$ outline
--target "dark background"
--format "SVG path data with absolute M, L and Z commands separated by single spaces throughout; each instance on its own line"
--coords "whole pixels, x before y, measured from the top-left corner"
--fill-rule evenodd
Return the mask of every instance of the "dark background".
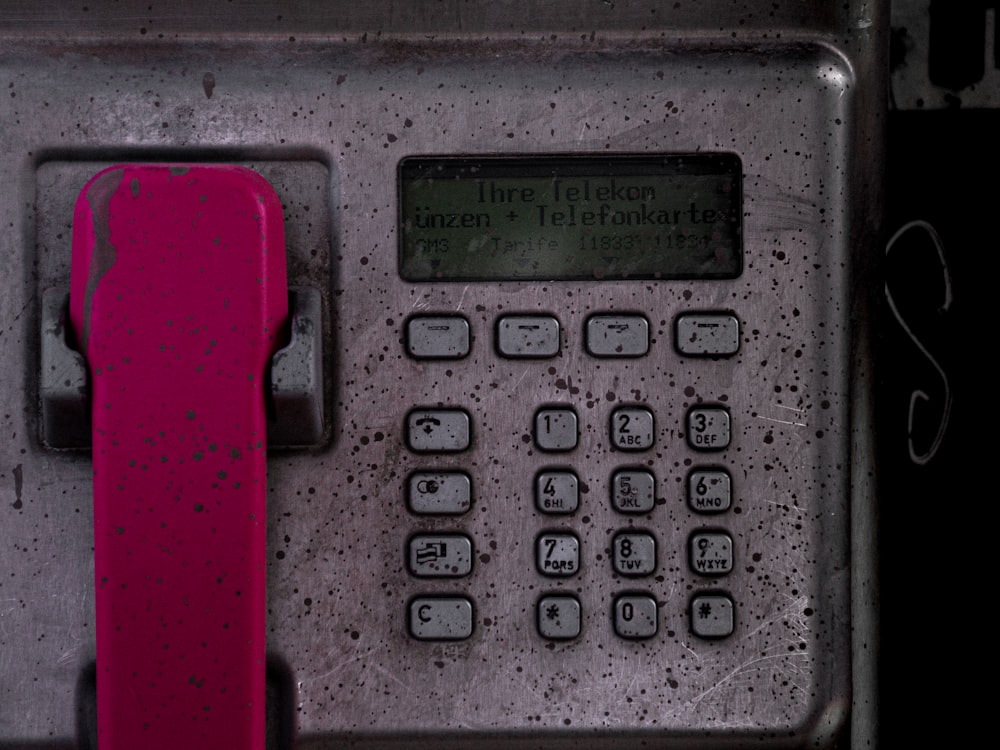
M 1000 248 L 1000 52 L 997 2 L 892 0 L 891 89 L 888 141 L 885 281 L 878 346 L 881 387 L 877 404 L 880 447 L 881 683 L 881 746 L 891 748 L 909 744 L 915 733 L 944 731 L 953 747 L 979 723 L 959 720 L 968 714 L 968 697 L 986 676 L 996 650 L 988 639 L 992 632 L 991 587 L 982 575 L 990 571 L 996 481 L 990 468 L 997 440 L 990 417 L 994 407 L 986 384 L 994 379 L 996 328 L 988 310 Z

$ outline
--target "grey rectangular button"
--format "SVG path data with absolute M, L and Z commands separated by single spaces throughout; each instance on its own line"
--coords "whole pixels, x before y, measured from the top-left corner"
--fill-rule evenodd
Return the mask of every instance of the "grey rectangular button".
M 689 549 L 689 557 L 691 569 L 698 574 L 709 576 L 720 576 L 728 574 L 733 568 L 734 563 L 732 538 L 725 532 L 702 532 L 691 535 Z
M 462 534 L 420 534 L 412 537 L 408 545 L 408 560 L 410 572 L 418 577 L 460 577 L 470 574 L 472 567 L 473 554 L 472 539 Z
M 579 571 L 580 559 L 580 553 L 579 540 L 575 535 L 567 533 L 547 533 L 538 537 L 536 545 L 536 563 L 539 571 L 545 575 L 562 577 L 575 575 Z
M 499 319 L 497 326 L 497 349 L 502 356 L 514 358 L 549 358 L 558 354 L 560 347 L 560 328 L 558 320 L 554 317 L 546 315 L 508 315 Z
M 571 471 L 545 471 L 536 476 L 535 489 L 536 507 L 540 512 L 550 514 L 566 514 L 575 512 L 579 503 L 579 481 L 577 475 Z
M 698 513 L 720 513 L 729 509 L 732 501 L 732 485 L 731 478 L 727 471 L 720 469 L 696 469 L 689 473 L 687 483 L 687 493 L 689 508 Z
M 739 350 L 739 320 L 731 313 L 688 313 L 677 318 L 675 328 L 675 345 L 679 353 L 688 356 L 731 356 Z
M 471 479 L 466 473 L 455 471 L 446 472 L 415 472 L 409 476 L 407 490 L 407 497 L 410 511 L 416 514 L 432 514 L 455 515 L 467 512 L 471 506 L 472 492 Z
M 536 412 L 534 430 L 535 443 L 541 450 L 550 451 L 569 451 L 574 449 L 577 445 L 579 437 L 578 419 L 574 409 L 554 407 L 541 409 Z
M 615 537 L 612 544 L 612 561 L 615 572 L 621 575 L 632 576 L 641 576 L 648 575 L 654 572 L 656 568 L 656 540 L 651 534 L 643 532 L 620 532 Z
M 637 357 L 645 355 L 649 348 L 649 331 L 647 319 L 640 315 L 593 315 L 586 322 L 586 348 L 591 355 L 601 357 Z
M 655 478 L 651 473 L 643 470 L 622 470 L 615 473 L 612 478 L 611 496 L 613 508 L 617 511 L 623 513 L 643 513 L 652 510 L 655 504 Z
M 414 409 L 408 415 L 406 421 L 406 432 L 408 445 L 414 452 L 458 452 L 466 450 L 470 446 L 471 424 L 469 414 L 461 409 Z
M 451 315 L 447 316 L 416 316 L 407 321 L 406 334 L 407 353 L 414 358 L 423 359 L 459 359 L 466 356 L 470 349 L 470 328 L 468 323 L 462 316 Z
M 575 596 L 559 595 L 543 596 L 539 601 L 537 607 L 537 623 L 539 634 L 544 638 L 556 640 L 572 639 L 578 637 L 581 631 L 581 607 L 579 601 Z
M 409 611 L 409 624 L 411 635 L 418 640 L 462 640 L 471 636 L 473 629 L 473 607 L 470 599 L 456 595 L 455 597 L 417 597 L 410 602 Z
M 645 407 L 621 407 L 614 410 L 611 419 L 611 442 L 616 449 L 630 451 L 646 450 L 652 446 L 654 441 L 654 417 L 651 411 Z
M 656 601 L 651 596 L 642 594 L 619 596 L 614 603 L 614 628 L 617 635 L 624 638 L 640 639 L 653 637 L 656 633 L 658 628 L 658 609 Z
M 689 410 L 686 417 L 687 433 L 687 443 L 692 448 L 705 451 L 722 450 L 729 446 L 731 438 L 731 429 L 729 412 L 725 408 L 719 407 L 694 407 Z
M 735 628 L 735 619 L 733 602 L 727 594 L 703 594 L 692 598 L 690 614 L 691 629 L 694 634 L 703 638 L 723 638 L 731 635 Z

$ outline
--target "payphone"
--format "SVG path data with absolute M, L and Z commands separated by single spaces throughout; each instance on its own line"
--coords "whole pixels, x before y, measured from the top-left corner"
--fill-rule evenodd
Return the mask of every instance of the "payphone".
M 266 680 L 267 744 L 276 747 L 657 747 L 822 746 L 868 739 L 873 708 L 871 570 L 866 532 L 872 510 L 866 337 L 869 257 L 878 237 L 883 9 L 876 3 L 775 3 L 764 13 L 733 4 L 455 2 L 271 8 L 228 18 L 144 6 L 123 17 L 114 4 L 20 12 L 6 31 L 0 60 L 5 181 L 2 322 L 4 440 L 0 447 L 3 579 L 0 583 L 0 747 L 88 745 L 124 711 L 158 711 L 166 691 L 217 691 L 212 653 L 183 655 L 192 680 L 166 689 L 137 680 L 119 704 L 100 704 L 102 649 L 122 622 L 95 617 L 95 478 L 94 367 L 73 324 L 76 267 L 74 207 L 97 174 L 210 175 L 231 169 L 273 189 L 282 207 L 284 248 L 290 311 L 260 398 L 267 417 L 266 536 L 254 550 L 265 556 Z M 197 737 L 178 721 L 176 738 Z

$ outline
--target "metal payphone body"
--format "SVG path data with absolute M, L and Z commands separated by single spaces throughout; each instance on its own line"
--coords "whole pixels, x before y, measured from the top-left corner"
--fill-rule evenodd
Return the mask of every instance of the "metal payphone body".
M 45 315 L 69 289 L 73 205 L 81 188 L 103 168 L 120 162 L 248 165 L 269 180 L 284 205 L 289 288 L 317 302 L 306 315 L 323 373 L 311 382 L 321 424 L 271 440 L 267 484 L 267 644 L 276 742 L 302 747 L 602 747 L 829 746 L 850 732 L 866 738 L 875 704 L 868 528 L 872 510 L 867 363 L 868 269 L 880 214 L 883 8 L 873 3 L 678 4 L 649 2 L 448 2 L 253 6 L 200 13 L 194 3 L 122 11 L 118 4 L 2 6 L 6 29 L 0 32 L 0 142 L 3 152 L 0 354 L 8 364 L 0 392 L 0 747 L 69 747 L 89 740 L 95 647 L 91 462 L 84 430 L 45 422 L 41 389 Z M 671 261 L 680 235 L 703 243 L 701 262 Z M 649 229 L 653 201 L 671 200 L 665 226 Z M 469 239 L 484 220 L 492 232 Z

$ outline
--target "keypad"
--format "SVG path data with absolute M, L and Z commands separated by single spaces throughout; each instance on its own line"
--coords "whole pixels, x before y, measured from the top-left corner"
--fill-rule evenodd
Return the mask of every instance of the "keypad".
M 683 430 L 675 431 L 669 424 L 678 415 L 658 414 L 641 402 L 613 407 L 602 436 L 607 450 L 635 455 L 633 467 L 624 462 L 607 477 L 603 496 L 622 521 L 620 529 L 610 529 L 610 550 L 586 550 L 574 528 L 540 530 L 534 540 L 534 573 L 555 587 L 568 586 L 588 559 L 597 561 L 614 581 L 636 584 L 664 580 L 658 559 L 657 527 L 637 528 L 630 525 L 642 515 L 655 520 L 656 507 L 670 499 L 657 500 L 658 482 L 642 452 L 657 448 L 657 416 L 668 420 L 660 440 L 679 434 L 688 450 L 721 458 L 733 439 L 729 405 L 697 403 L 682 414 Z M 410 635 L 416 640 L 443 641 L 468 639 L 474 632 L 475 602 L 460 586 L 467 579 L 474 579 L 475 539 L 461 530 L 433 527 L 410 534 L 404 554 L 412 578 L 460 587 L 459 591 L 432 592 L 410 599 L 407 618 Z M 473 478 L 465 470 L 433 468 L 434 457 L 460 453 L 471 448 L 475 424 L 468 410 L 452 407 L 416 407 L 407 414 L 403 427 L 407 448 L 432 462 L 407 476 L 406 504 L 414 519 L 460 517 L 473 507 Z M 530 415 L 530 443 L 540 455 L 563 454 L 571 466 L 540 466 L 525 489 L 532 494 L 538 518 L 571 520 L 582 504 L 579 470 L 581 426 L 577 403 L 536 405 Z M 456 314 L 411 315 L 404 326 L 405 353 L 435 368 L 434 360 L 457 360 L 470 356 L 473 342 L 468 320 Z M 555 315 L 520 313 L 499 315 L 495 325 L 495 353 L 510 359 L 547 359 L 563 355 L 563 330 Z M 651 344 L 649 320 L 642 314 L 598 313 L 587 318 L 580 338 L 586 354 L 598 361 L 647 356 Z M 714 359 L 736 355 L 739 350 L 740 322 L 731 312 L 679 314 L 674 321 L 674 352 L 684 357 Z M 688 470 L 681 488 L 692 520 L 710 515 L 718 521 L 733 507 L 733 479 L 724 465 L 695 465 Z M 689 574 L 719 586 L 735 568 L 734 537 L 724 528 L 696 528 L 688 532 L 686 550 Z M 620 639 L 637 640 L 657 637 L 662 606 L 651 591 L 623 590 L 608 600 L 611 628 Z M 540 638 L 555 641 L 581 638 L 583 618 L 580 598 L 563 590 L 540 595 L 535 604 L 536 629 Z M 690 600 L 686 615 L 692 635 L 705 639 L 725 638 L 735 633 L 735 602 L 726 591 L 699 591 Z

